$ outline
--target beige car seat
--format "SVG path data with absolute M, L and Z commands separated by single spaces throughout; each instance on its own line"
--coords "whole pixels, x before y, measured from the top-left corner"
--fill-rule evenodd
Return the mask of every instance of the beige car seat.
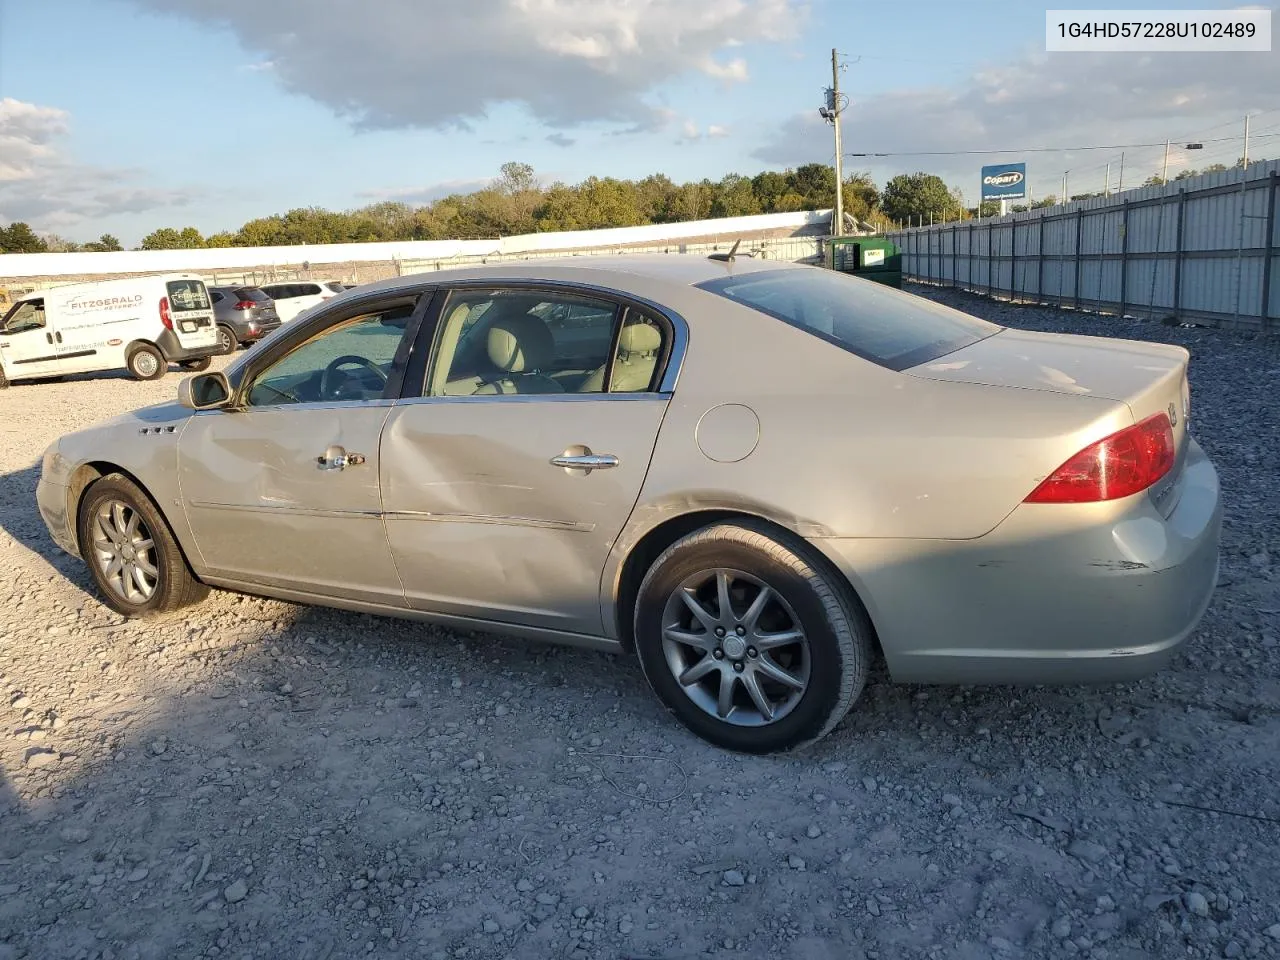
M 647 322 L 625 325 L 619 337 L 617 361 L 614 366 L 611 392 L 640 392 L 649 389 L 662 343 L 662 335 L 658 327 Z M 579 392 L 599 392 L 603 390 L 607 364 L 592 372 L 579 388 Z
M 475 395 L 563 393 L 563 386 L 541 372 L 554 360 L 555 348 L 553 336 L 543 321 L 529 314 L 517 314 L 500 318 L 492 324 L 487 332 L 486 346 L 489 360 L 507 376 L 483 384 L 475 390 Z

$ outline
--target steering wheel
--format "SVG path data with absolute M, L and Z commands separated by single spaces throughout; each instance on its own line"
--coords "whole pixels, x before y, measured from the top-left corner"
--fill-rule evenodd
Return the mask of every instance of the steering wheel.
M 388 381 L 388 375 L 372 361 L 367 358 L 355 355 L 343 355 L 330 362 L 326 367 L 321 376 L 320 391 L 321 397 L 327 400 L 347 399 L 338 395 L 343 385 L 335 385 L 333 381 L 339 369 L 344 366 L 353 365 L 359 365 L 374 373 L 385 387 Z

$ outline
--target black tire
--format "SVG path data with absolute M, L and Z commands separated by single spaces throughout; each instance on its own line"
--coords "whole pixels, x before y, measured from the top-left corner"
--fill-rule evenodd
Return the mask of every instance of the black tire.
M 0 368 L 0 389 L 5 389 L 9 387 L 9 381 L 3 369 L 4 368 Z
M 126 363 L 130 374 L 137 380 L 148 381 L 159 379 L 167 373 L 168 364 L 158 348 L 146 343 L 135 344 L 126 357 Z
M 122 615 L 137 618 L 171 612 L 204 600 L 210 589 L 194 577 L 166 521 L 146 494 L 128 478 L 120 474 L 110 474 L 93 483 L 81 499 L 77 521 L 77 529 L 81 552 L 104 604 Z M 114 544 L 107 526 L 98 527 L 98 518 L 101 510 L 114 519 L 113 504 L 122 505 L 121 517 L 131 521 L 136 514 L 135 536 L 140 544 L 151 543 L 150 547 L 130 547 L 133 556 L 148 564 L 156 574 L 151 595 L 130 598 L 122 587 L 108 576 L 107 567 Z M 136 586 L 125 567 L 120 573 L 120 581 Z M 112 545 L 106 550 L 99 549 L 95 544 Z
M 212 362 L 212 357 L 204 357 L 193 359 L 180 362 L 180 367 L 184 370 L 194 372 L 201 372 L 208 369 Z
M 652 564 L 639 589 L 634 616 L 635 646 L 646 680 L 663 703 L 691 732 L 720 747 L 740 752 L 761 754 L 794 749 L 814 742 L 829 733 L 848 712 L 865 685 L 874 650 L 870 621 L 849 588 L 803 541 L 749 521 L 712 524 L 677 541 Z M 734 687 L 735 705 L 728 716 L 742 710 L 747 722 L 760 721 L 755 727 L 728 721 L 695 702 L 693 693 L 703 681 L 683 687 L 675 673 L 693 661 L 672 666 L 664 642 L 664 628 L 672 610 L 678 610 L 677 592 L 693 579 L 725 569 L 739 572 L 773 590 L 770 606 L 778 624 L 793 619 L 808 641 L 803 647 L 779 648 L 779 657 L 791 657 L 783 668 L 805 674 L 805 686 L 775 718 L 767 721 L 741 682 Z M 770 652 L 734 649 L 725 641 L 714 672 L 705 676 L 718 692 L 720 672 L 729 673 L 724 653 L 734 653 L 749 672 L 769 658 L 772 667 L 781 665 Z M 738 604 L 750 604 L 750 580 L 738 579 L 745 593 L 730 600 L 734 620 L 746 621 Z M 754 673 L 758 685 L 786 691 L 761 673 Z M 705 686 L 699 696 L 708 697 Z
M 228 326 L 219 323 L 217 330 L 217 334 L 220 353 L 223 355 L 233 354 L 239 348 L 240 343 L 234 330 Z

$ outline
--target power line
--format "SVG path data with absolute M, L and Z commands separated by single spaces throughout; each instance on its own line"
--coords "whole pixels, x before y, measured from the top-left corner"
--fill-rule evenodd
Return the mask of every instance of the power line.
M 936 156 L 1048 153 L 1065 153 L 1102 150 L 1119 150 L 1164 147 L 1166 142 L 1148 143 L 1072 146 L 1073 147 L 990 149 L 932 151 L 901 151 L 846 153 L 845 156 L 856 157 Z M 1222 137 L 1198 142 L 1225 142 L 1241 139 L 1238 137 Z

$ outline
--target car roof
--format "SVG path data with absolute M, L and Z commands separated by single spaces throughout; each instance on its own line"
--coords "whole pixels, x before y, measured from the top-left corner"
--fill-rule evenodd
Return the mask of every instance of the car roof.
M 644 295 L 656 286 L 689 286 L 734 275 L 784 269 L 809 269 L 804 265 L 787 261 L 759 259 L 741 255 L 730 261 L 715 259 L 699 254 L 649 254 L 548 257 L 446 269 L 400 277 L 364 285 L 358 288 L 360 297 L 378 293 L 390 293 L 428 283 L 436 284 L 467 280 L 543 280 L 597 284 L 628 293 Z

